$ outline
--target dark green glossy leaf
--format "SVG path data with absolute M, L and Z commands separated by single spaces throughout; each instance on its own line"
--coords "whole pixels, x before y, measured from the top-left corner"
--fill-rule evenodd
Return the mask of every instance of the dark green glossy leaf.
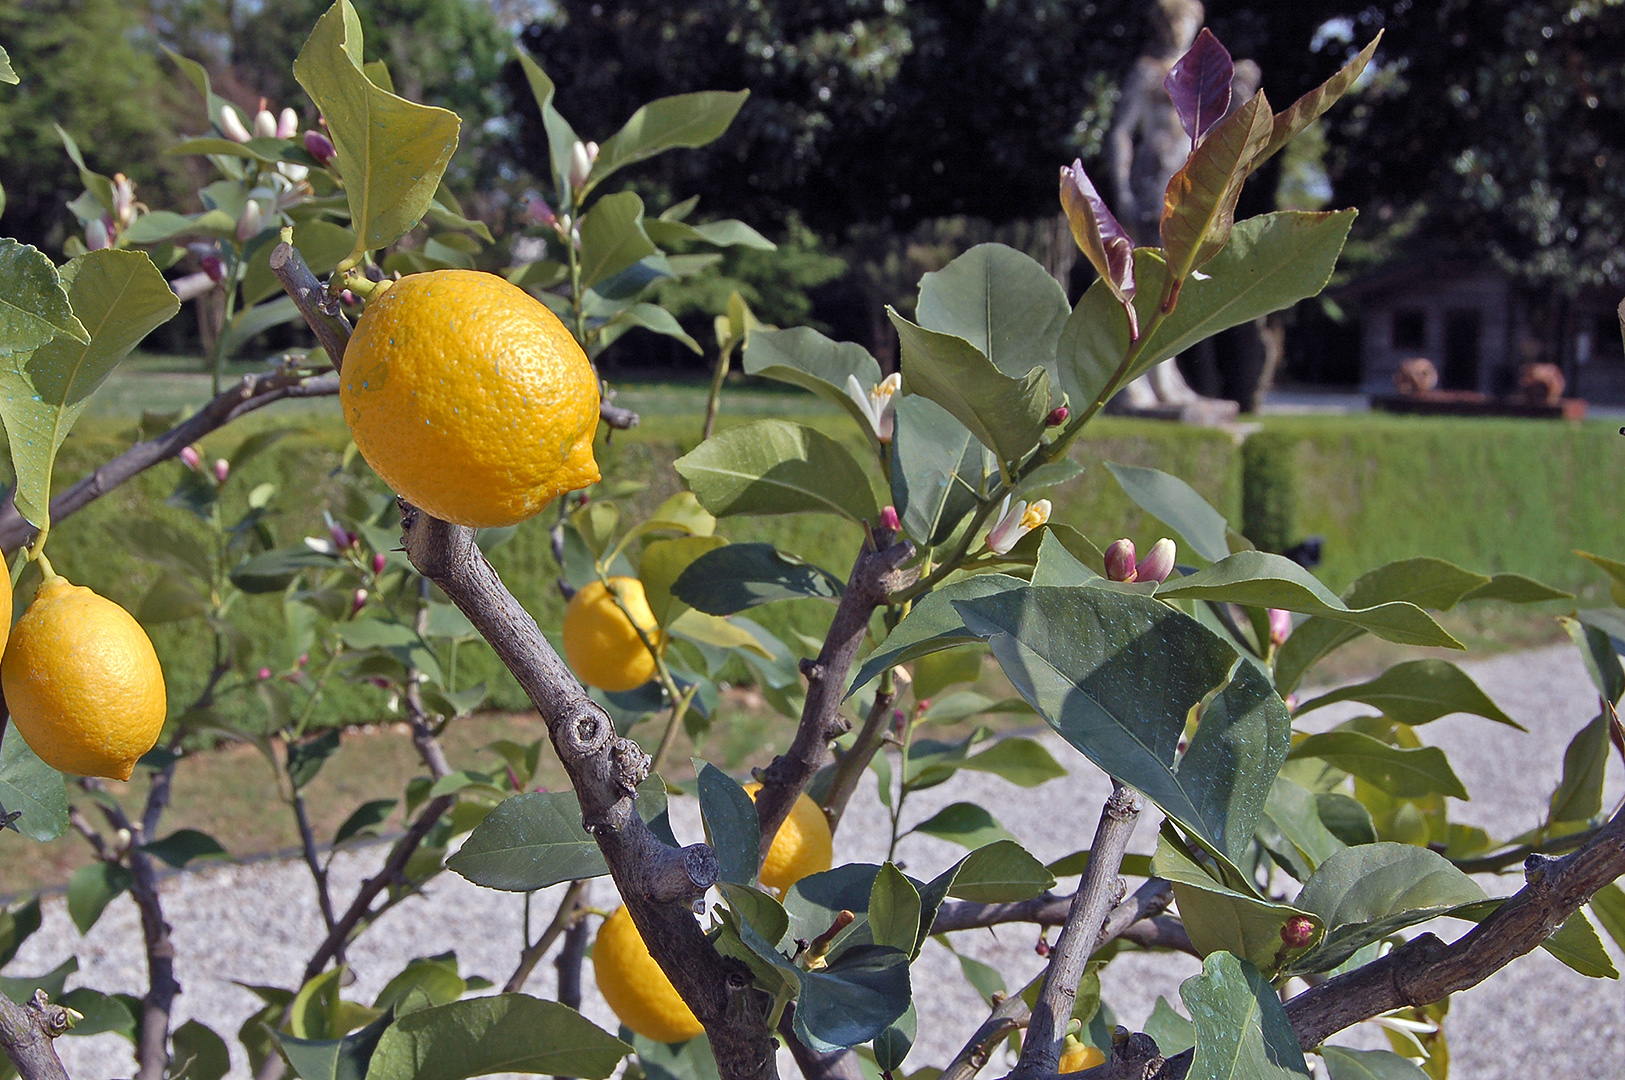
M 1042 744 L 1033 739 L 1022 736 L 1008 736 L 995 742 L 987 748 L 965 759 L 962 768 L 991 773 L 1022 787 L 1034 787 L 1066 775 L 1066 770 Z
M 75 872 L 68 885 L 67 896 L 69 914 L 81 934 L 87 933 L 98 920 L 108 904 L 119 895 L 131 887 L 133 879 L 129 871 L 121 865 L 97 861 L 82 867 Z
M 63 998 L 66 979 L 79 969 L 77 957 L 70 957 L 47 973 L 37 976 L 0 976 L 0 994 L 19 1004 L 27 1004 L 36 989 L 43 989 L 53 1002 Z
M 1151 1013 L 1144 1026 L 1145 1033 L 1151 1036 L 1156 1042 L 1160 1053 L 1165 1057 L 1171 1057 L 1195 1046 L 1196 1030 L 1190 1020 L 1176 1012 L 1167 999 L 1159 995 Z
M 1276 852 L 1276 848 L 1265 836 L 1265 826 L 1274 830 L 1274 834 L 1291 847 L 1302 867 L 1311 873 L 1324 860 L 1347 845 L 1329 830 L 1322 820 L 1316 795 L 1300 785 L 1284 777 L 1277 777 L 1260 820 L 1260 836 L 1271 851 Z M 1296 875 L 1303 881 L 1306 875 Z
M 674 462 L 675 469 L 686 479 L 703 507 L 717 517 L 745 514 L 778 514 L 804 512 L 831 512 L 856 521 L 876 521 L 879 513 L 869 476 L 843 445 L 813 429 L 781 420 L 764 420 L 725 430 Z
M 1578 648 L 1588 674 L 1602 697 L 1616 706 L 1625 692 L 1625 669 L 1622 665 L 1613 640 L 1614 627 L 1604 620 L 1597 618 L 1598 612 L 1585 612 L 1590 618 L 1562 618 L 1560 621 Z M 1617 628 L 1625 632 L 1625 621 Z
M 367 801 L 350 814 L 334 833 L 333 846 L 338 847 L 353 838 L 376 834 L 376 829 L 387 820 L 399 801 L 393 798 L 385 798 Z
M 1055 879 L 1040 862 L 1013 840 L 1000 840 L 975 849 L 960 862 L 946 891 L 948 895 L 961 899 L 989 903 L 1015 902 L 1037 896 L 1055 884 Z M 933 920 L 936 912 L 933 906 L 930 913 Z
M 36 895 L 27 901 L 9 909 L 0 907 L 0 968 L 10 962 L 23 942 L 39 930 L 41 922 L 40 898 Z
M 1601 812 L 1606 768 L 1611 752 L 1609 730 L 1611 721 L 1607 713 L 1600 713 L 1575 734 L 1565 750 L 1562 779 L 1550 798 L 1548 823 L 1588 823 Z
M 918 890 L 894 864 L 889 862 L 882 865 L 873 883 L 867 912 L 872 940 L 879 945 L 899 950 L 906 954 L 912 952 L 921 927 L 921 903 Z
M 1369 682 L 1343 687 L 1304 703 L 1296 711 L 1297 716 L 1339 701 L 1358 701 L 1379 709 L 1387 718 L 1409 725 L 1423 724 L 1452 713 L 1467 713 L 1483 717 L 1522 730 L 1526 730 L 1498 707 L 1465 672 L 1451 662 L 1435 659 L 1424 659 L 1400 663 Z
M 768 543 L 737 543 L 718 547 L 692 561 L 672 584 L 671 591 L 681 600 L 703 612 L 715 615 L 730 615 L 757 605 L 780 600 L 804 598 L 838 599 L 842 591 L 841 581 L 827 571 L 779 551 Z
M 286 773 L 295 790 L 302 788 L 314 779 L 328 759 L 337 751 L 341 743 L 341 728 L 331 728 L 321 734 L 300 742 L 290 742 L 287 749 Z
M 935 402 L 921 395 L 906 395 L 896 400 L 895 431 L 892 449 L 891 492 L 905 532 L 919 544 L 935 546 L 946 542 L 976 506 L 979 495 L 987 490 L 998 470 L 989 453 L 963 423 Z
M 859 945 L 847 949 L 823 971 L 799 973 L 801 987 L 796 1006 L 795 1029 L 798 1036 L 812 1048 L 825 1053 L 867 1042 L 881 1035 L 904 1014 L 910 1004 L 909 953 L 876 945 Z
M 84 1016 L 67 1032 L 70 1036 L 83 1037 L 110 1032 L 121 1035 L 134 1044 L 137 1038 L 137 1027 L 134 1014 L 124 995 L 106 994 L 82 986 L 68 991 L 53 1002 L 75 1010 Z
M 383 1033 L 395 1019 L 392 1013 L 386 1013 L 360 1029 L 340 1039 L 302 1039 L 289 1034 L 272 1030 L 272 1034 L 295 1073 L 302 1080 L 365 1080 L 372 1056 Z
M 873 1046 L 877 1066 L 883 1070 L 893 1071 L 900 1067 L 917 1037 L 918 1022 L 915 1005 L 911 1001 L 909 1007 L 897 1021 L 874 1039 Z
M 973 850 L 998 840 L 1015 840 L 1014 836 L 1002 827 L 983 806 L 966 802 L 956 802 L 944 808 L 928 819 L 916 825 L 909 831 L 923 833 L 953 842 Z
M 754 802 L 738 782 L 712 764 L 696 762 L 699 768 L 696 784 L 707 841 L 716 853 L 720 866 L 720 880 L 748 886 L 756 880 L 759 858 L 760 826 Z
M 1205 958 L 1202 974 L 1185 981 L 1179 990 L 1195 1030 L 1195 1053 L 1188 1075 L 1191 1080 L 1284 1080 L 1311 1076 L 1288 1017 L 1273 987 L 1254 966 L 1222 951 Z
M 1129 498 L 1149 514 L 1176 530 L 1188 546 L 1204 559 L 1216 563 L 1230 555 L 1227 535 L 1229 527 L 1226 519 L 1182 479 L 1157 470 L 1108 462 L 1107 467 Z
M 1020 578 L 1000 574 L 985 574 L 968 578 L 942 586 L 917 600 L 909 613 L 867 658 L 850 685 L 848 698 L 881 674 L 884 669 L 954 646 L 977 642 L 982 640 L 966 628 L 963 619 L 953 606 L 955 601 L 987 596 L 1027 585 Z
M 638 1062 L 648 1080 L 719 1080 L 720 1074 L 707 1038 L 698 1036 L 676 1045 L 660 1043 L 633 1033 L 622 1026 L 622 1038 L 632 1044 L 637 1055 Z
M 651 611 L 658 625 L 665 628 L 690 609 L 689 604 L 674 592 L 674 588 L 696 561 L 719 549 L 727 547 L 727 540 L 714 536 L 685 536 L 650 542 L 645 545 L 639 564 L 638 575 Z
M 141 850 L 178 869 L 197 859 L 232 859 L 228 851 L 214 838 L 196 829 L 182 828 L 161 839 L 141 845 Z
M 230 1054 L 226 1043 L 219 1035 L 194 1018 L 177 1028 L 171 1036 L 172 1075 L 183 1076 L 188 1080 L 221 1080 L 230 1069 Z
M 1228 952 L 1244 958 L 1266 970 L 1274 970 L 1284 958 L 1281 930 L 1289 920 L 1306 916 L 1300 907 L 1267 901 L 1227 887 L 1205 871 L 1181 849 L 1167 829 L 1160 834 L 1152 866 L 1153 873 L 1172 882 L 1180 917 L 1196 949 L 1204 955 Z
M 68 826 L 68 806 L 62 774 L 44 763 L 27 744 L 15 726 L 8 724 L 0 734 L 0 816 L 18 815 L 5 826 L 41 843 L 62 836 Z
M 1357 731 L 1339 730 L 1304 737 L 1293 745 L 1289 758 L 1317 758 L 1373 784 L 1395 798 L 1417 798 L 1438 793 L 1466 800 L 1469 793 L 1451 768 L 1444 751 L 1437 747 L 1426 746 L 1412 749 L 1398 747 Z
M 583 196 L 618 169 L 675 148 L 693 148 L 707 145 L 725 132 L 747 97 L 749 92 L 705 91 L 659 98 L 640 107 L 617 132 L 604 142 L 583 188 Z
M 398 1018 L 383 1034 L 367 1068 L 367 1080 L 458 1080 L 493 1072 L 544 1073 L 605 1080 L 632 1048 L 562 1004 L 517 994 L 499 994 L 423 1009 Z

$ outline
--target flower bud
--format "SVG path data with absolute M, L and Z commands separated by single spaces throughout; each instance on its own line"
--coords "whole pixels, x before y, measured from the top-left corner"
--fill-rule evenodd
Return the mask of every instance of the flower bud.
M 277 172 L 284 177 L 292 184 L 297 185 L 308 177 L 309 170 L 307 166 L 290 162 L 278 162 L 275 167 Z
M 880 516 L 880 527 L 893 532 L 901 532 L 901 525 L 899 516 L 895 506 L 889 505 L 882 509 Z
M 1173 570 L 1176 551 L 1175 543 L 1171 539 L 1161 538 L 1137 565 L 1135 581 L 1155 581 L 1159 583 L 1165 581 Z
M 372 568 L 375 576 L 382 573 L 386 565 L 386 556 L 381 552 L 374 555 L 372 561 Z
M 1104 554 L 1104 563 L 1108 578 L 1113 581 L 1124 582 L 1133 582 L 1136 578 L 1135 548 L 1131 539 L 1123 538 L 1112 543 Z
M 172 290 L 180 301 L 184 302 L 206 294 L 216 288 L 217 280 L 206 272 L 199 272 L 173 279 L 169 283 Z
M 255 116 L 253 127 L 254 136 L 260 138 L 275 138 L 277 130 L 277 119 L 275 115 L 262 106 Z
M 225 266 L 219 255 L 211 252 L 202 256 L 200 260 L 202 270 L 213 282 L 218 283 L 225 278 Z
M 113 178 L 113 186 L 114 216 L 120 229 L 126 228 L 133 223 L 136 217 L 137 206 L 134 196 L 134 182 L 121 173 L 116 173 Z
M 113 242 L 111 232 L 106 221 L 100 218 L 90 221 L 85 227 L 85 241 L 87 249 L 91 251 L 106 249 L 112 247 Z
M 573 188 L 579 188 L 585 183 L 590 173 L 597 149 L 596 144 L 585 144 L 578 140 L 573 144 L 568 180 Z
M 273 674 L 270 668 L 262 666 L 257 673 L 258 679 L 262 681 L 269 680 Z
M 363 588 L 358 588 L 355 592 L 352 601 L 352 606 L 351 611 L 352 615 L 359 612 L 365 605 L 368 599 L 369 594 L 367 590 Z
M 262 231 L 263 221 L 263 214 L 259 202 L 250 199 L 246 204 L 241 216 L 238 221 L 236 231 L 236 237 L 239 242 L 245 243 L 255 237 Z
M 1306 947 L 1313 938 L 1314 930 L 1314 922 L 1308 918 L 1303 916 L 1294 916 L 1285 922 L 1280 931 L 1280 936 L 1285 947 L 1289 949 L 1300 949 Z
M 558 219 L 553 210 L 545 200 L 540 198 L 531 198 L 527 204 L 527 215 L 533 223 L 548 227 L 556 226 Z
M 336 153 L 334 146 L 328 137 L 315 130 L 310 130 L 305 132 L 303 141 L 306 151 L 320 163 L 326 167 Z
M 230 469 L 229 463 L 224 459 L 218 459 L 214 462 L 213 469 L 213 473 L 218 482 L 222 484 L 225 483 L 229 475 Z
M 1047 427 L 1056 427 L 1060 426 L 1066 422 L 1070 415 L 1070 411 L 1068 407 L 1064 406 L 1059 406 L 1048 413 L 1045 422 Z
M 195 446 L 189 445 L 180 450 L 178 455 L 182 462 L 189 468 L 195 470 L 199 469 L 201 464 L 201 460 L 199 452 Z
M 309 653 L 303 653 L 296 659 L 295 664 L 296 668 L 301 669 L 305 667 L 309 661 Z
M 1269 635 L 1271 645 L 1277 647 L 1284 643 L 1291 633 L 1293 628 L 1291 613 L 1285 610 L 1270 608 L 1268 612 Z
M 222 107 L 218 125 L 225 137 L 236 142 L 245 143 L 252 138 L 235 107 L 228 104 Z
M 283 109 L 280 113 L 274 137 L 281 139 L 290 139 L 297 133 L 299 118 L 297 113 L 293 108 L 289 107 Z
M 348 306 L 357 306 L 359 301 L 355 294 L 349 289 L 343 289 L 339 297 L 343 303 Z

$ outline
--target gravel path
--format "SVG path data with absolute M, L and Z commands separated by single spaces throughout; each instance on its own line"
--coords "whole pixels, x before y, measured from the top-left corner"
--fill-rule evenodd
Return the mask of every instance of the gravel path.
M 301 863 L 260 863 L 179 875 L 164 883 L 165 912 L 173 925 L 182 995 L 177 1001 L 176 1024 L 195 1017 L 225 1036 L 234 1054 L 233 1078 L 249 1075 L 234 1033 L 258 1000 L 234 983 L 293 985 L 322 926 L 311 886 Z M 1454 716 L 1429 725 L 1425 738 L 1444 747 L 1475 800 L 1452 805 L 1453 818 L 1507 837 L 1539 823 L 1569 737 L 1594 714 L 1596 700 L 1575 651 L 1565 646 L 1512 654 L 1464 665 L 1494 700 L 1531 730 L 1527 735 L 1477 718 Z M 1539 951 L 1454 1000 L 1447 1027 L 1452 1040 L 1452 1077 L 1461 1080 L 1508 1080 L 1538 1075 L 1600 1080 L 1618 1076 L 1625 1053 L 1625 991 L 1618 982 L 1587 981 Z M 464 972 L 504 982 L 521 947 L 521 898 L 481 889 L 448 872 L 429 886 L 426 896 L 392 911 L 350 951 L 357 982 L 347 996 L 368 1002 L 407 959 L 456 950 Z M 1046 733 L 1055 755 L 1075 773 L 1027 793 L 985 773 L 960 772 L 953 781 L 910 798 L 904 822 L 918 822 L 952 801 L 980 801 L 1040 859 L 1050 860 L 1088 845 L 1109 783 L 1074 752 Z M 88 936 L 78 936 L 59 897 L 45 904 L 44 925 L 10 966 L 12 972 L 47 970 L 74 953 L 81 969 L 69 984 L 136 993 L 145 984 L 138 917 L 127 895 L 114 902 Z M 922 1031 L 907 1067 L 946 1063 L 987 1009 L 963 979 L 953 956 L 932 941 L 913 973 Z M 1161 994 L 1178 1003 L 1178 983 L 1200 969 L 1192 958 L 1130 955 L 1108 967 L 1104 996 L 1124 1024 L 1139 1024 Z M 999 969 L 1013 988 L 1040 969 L 1031 926 L 956 935 L 960 950 Z M 128 1076 L 134 1069 L 128 1044 L 115 1034 L 60 1040 L 61 1055 L 76 1080 Z M 888 827 L 871 779 L 853 801 L 838 846 L 841 860 L 881 861 Z M 898 854 L 915 876 L 928 878 L 963 853 L 952 844 L 917 835 L 904 839 Z M 382 847 L 338 857 L 333 872 L 335 895 L 342 898 L 382 859 Z M 693 799 L 673 803 L 674 826 L 683 840 L 701 836 Z M 554 970 L 544 962 L 526 987 L 530 993 L 552 996 Z M 594 994 L 582 1010 L 613 1031 L 614 1017 Z M 1613 800 L 1625 793 L 1625 774 L 1611 758 L 1607 791 Z M 1339 1040 L 1353 1045 L 1384 1046 L 1376 1032 L 1354 1030 Z M 1132 850 L 1150 851 L 1156 830 L 1152 820 L 1141 824 Z M 591 895 L 601 907 L 615 903 L 613 887 L 601 878 Z M 1514 877 L 1483 882 L 1492 895 L 1514 892 L 1520 881 Z M 536 901 L 545 921 L 560 892 L 556 888 Z

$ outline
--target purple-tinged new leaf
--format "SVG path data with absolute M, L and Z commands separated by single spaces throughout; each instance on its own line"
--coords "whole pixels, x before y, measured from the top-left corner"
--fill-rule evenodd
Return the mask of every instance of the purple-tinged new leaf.
M 1353 86 L 1370 62 L 1382 38 L 1380 30 L 1376 37 L 1356 56 L 1335 75 L 1320 86 L 1305 94 L 1286 110 L 1275 116 L 1270 140 L 1252 161 L 1251 168 L 1256 169 L 1330 108 Z
M 1164 84 L 1184 129 L 1194 144 L 1199 144 L 1209 131 L 1227 112 L 1231 100 L 1234 65 L 1229 52 L 1209 30 L 1204 28 L 1186 54 L 1177 61 L 1166 76 Z
M 1130 320 L 1131 340 L 1138 337 L 1137 315 L 1132 302 L 1135 290 L 1132 240 L 1111 212 L 1083 168 L 1080 159 L 1069 167 L 1061 167 L 1060 198 L 1075 241 L 1117 300 L 1125 309 Z

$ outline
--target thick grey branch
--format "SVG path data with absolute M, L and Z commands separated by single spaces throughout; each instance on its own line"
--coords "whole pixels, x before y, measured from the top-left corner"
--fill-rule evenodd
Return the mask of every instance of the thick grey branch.
M 890 530 L 878 528 L 870 532 L 869 541 L 858 556 L 818 658 L 801 664 L 809 683 L 803 711 L 792 745 L 761 772 L 762 786 L 755 798 L 761 830 L 761 855 L 764 859 L 780 826 L 811 779 L 830 758 L 829 743 L 850 729 L 839 710 L 849 671 L 866 634 L 872 614 L 892 592 L 910 584 L 918 571 L 904 566 L 914 555 L 913 545 Z
M 1047 927 L 1065 924 L 1076 897 L 1046 893 L 1025 901 L 1006 903 L 985 903 L 962 901 L 944 903 L 939 909 L 931 929 L 932 934 L 947 933 L 1017 922 L 1028 922 Z M 1143 944 L 1136 932 L 1137 924 L 1160 915 L 1173 901 L 1171 885 L 1163 879 L 1154 878 L 1148 880 L 1111 910 L 1102 926 L 1096 950 L 1115 937 L 1126 936 Z
M 1030 1018 L 1030 1011 L 1025 1002 L 1023 990 L 997 1001 L 989 1018 L 978 1028 L 949 1065 L 942 1073 L 938 1080 L 971 1080 L 987 1062 L 995 1046 L 1012 1032 L 1026 1026 Z
M 474 543 L 472 530 L 434 519 L 403 502 L 404 549 L 418 571 L 438 585 L 475 626 L 520 683 L 546 723 L 555 751 L 570 776 L 587 830 L 594 835 L 632 917 L 650 951 L 705 1028 L 724 1080 L 772 1080 L 776 1077 L 773 1044 L 765 1022 L 770 1000 L 753 986 L 746 966 L 721 956 L 703 934 L 689 907 L 714 880 L 714 860 L 696 858 L 692 850 L 673 851 L 653 834 L 634 810 L 637 786 L 648 776 L 649 759 L 636 743 L 616 735 L 612 720 L 585 692 L 526 611 L 516 601 Z M 678 874 L 688 875 L 688 886 L 679 888 Z
M 17 1004 L 0 994 L 0 1048 L 15 1067 L 20 1080 L 69 1080 L 69 1076 L 54 1051 L 53 1039 L 67 1031 L 70 1025 L 67 1010 L 60 1006 L 50 1004 L 42 991 L 36 991 L 34 1000 L 25 1006 Z
M 1144 802 L 1142 795 L 1114 779 L 1112 793 L 1105 803 L 1086 866 L 1065 925 L 1053 949 L 1014 1076 L 1025 1077 L 1056 1072 L 1064 1038 L 1087 961 L 1096 948 L 1109 911 L 1122 897 L 1122 883 L 1117 873 Z

